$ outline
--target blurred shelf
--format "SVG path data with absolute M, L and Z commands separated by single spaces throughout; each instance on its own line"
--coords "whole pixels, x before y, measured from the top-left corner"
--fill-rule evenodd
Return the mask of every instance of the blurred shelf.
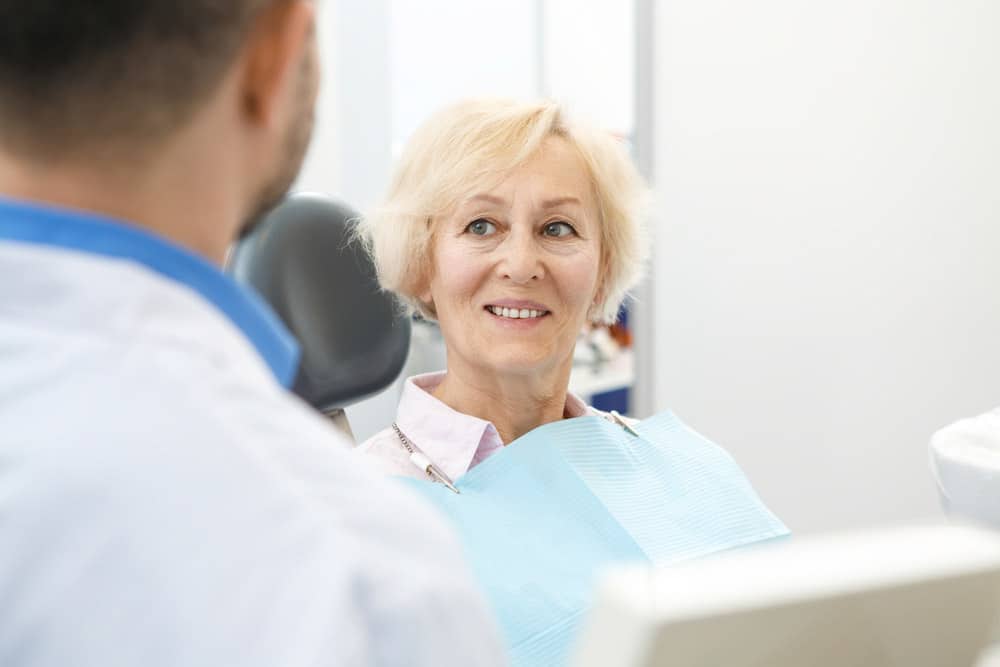
M 572 370 L 569 387 L 570 391 L 584 399 L 605 392 L 631 387 L 634 381 L 635 374 L 633 354 L 631 350 L 625 350 L 609 362 L 599 365 L 586 365 L 574 366 Z

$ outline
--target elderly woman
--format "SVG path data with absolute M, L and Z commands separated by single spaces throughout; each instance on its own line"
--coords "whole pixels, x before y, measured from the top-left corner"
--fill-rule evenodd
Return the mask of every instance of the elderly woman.
M 517 664 L 561 662 L 576 622 L 586 608 L 592 570 L 616 559 L 666 562 L 785 534 L 785 528 L 765 509 L 729 457 L 669 416 L 640 424 L 599 412 L 568 391 L 575 341 L 584 324 L 613 322 L 628 289 L 638 281 L 646 246 L 640 222 L 646 189 L 620 143 L 610 135 L 570 121 L 557 104 L 473 100 L 436 114 L 416 133 L 405 150 L 384 204 L 362 222 L 361 231 L 373 256 L 382 286 L 424 317 L 438 321 L 447 348 L 447 370 L 406 379 L 395 421 L 359 447 L 360 454 L 390 475 L 415 478 L 412 483 L 451 517 L 499 614 Z
M 407 379 L 396 424 L 452 478 L 456 478 L 526 432 L 548 422 L 596 413 L 568 391 L 575 339 L 586 322 L 614 322 L 625 294 L 639 279 L 646 248 L 639 220 L 647 189 L 616 139 L 581 126 L 569 126 L 558 105 L 476 100 L 438 113 L 415 134 L 402 158 L 385 204 L 364 221 L 381 284 L 426 318 L 438 321 L 447 346 L 447 371 Z M 360 446 L 389 474 L 425 476 L 400 449 L 395 429 L 388 428 Z

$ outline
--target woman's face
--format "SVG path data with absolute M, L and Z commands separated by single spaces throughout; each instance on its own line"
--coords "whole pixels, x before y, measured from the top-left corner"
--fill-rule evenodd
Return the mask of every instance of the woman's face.
M 569 366 L 575 341 L 597 296 L 601 254 L 597 205 L 584 163 L 571 146 L 561 138 L 548 138 L 534 157 L 510 173 L 499 186 L 485 192 L 472 192 L 451 213 L 434 221 L 432 276 L 422 299 L 433 302 L 448 350 L 449 369 L 459 364 L 493 374 L 524 374 Z

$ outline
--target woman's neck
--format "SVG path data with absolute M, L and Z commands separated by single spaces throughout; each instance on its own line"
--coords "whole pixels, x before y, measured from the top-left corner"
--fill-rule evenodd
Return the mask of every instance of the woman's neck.
M 565 406 L 572 360 L 554 369 L 524 374 L 499 375 L 485 373 L 481 368 L 468 368 L 460 364 L 450 365 L 443 380 L 432 392 L 435 397 L 459 412 L 489 421 L 496 427 L 502 441 L 507 444 L 535 428 L 544 424 L 560 420 L 564 417 Z

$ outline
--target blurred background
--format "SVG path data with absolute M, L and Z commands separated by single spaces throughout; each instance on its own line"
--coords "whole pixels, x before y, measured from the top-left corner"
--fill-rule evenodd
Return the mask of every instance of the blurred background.
M 320 4 L 324 75 L 316 137 L 296 189 L 329 193 L 364 211 L 380 198 L 399 149 L 422 119 L 445 104 L 473 95 L 558 98 L 572 110 L 624 138 L 654 191 L 652 264 L 626 315 L 625 326 L 582 335 L 571 388 L 603 407 L 617 407 L 639 418 L 668 409 L 733 453 L 770 507 L 797 533 L 860 527 L 939 516 L 939 501 L 927 465 L 927 442 L 936 428 L 1000 405 L 1000 3 L 990 0 L 757 0 L 327 0 Z M 359 442 L 389 424 L 399 393 L 399 382 L 384 393 L 347 410 Z M 433 325 L 416 324 L 407 375 L 444 367 L 443 350 Z

